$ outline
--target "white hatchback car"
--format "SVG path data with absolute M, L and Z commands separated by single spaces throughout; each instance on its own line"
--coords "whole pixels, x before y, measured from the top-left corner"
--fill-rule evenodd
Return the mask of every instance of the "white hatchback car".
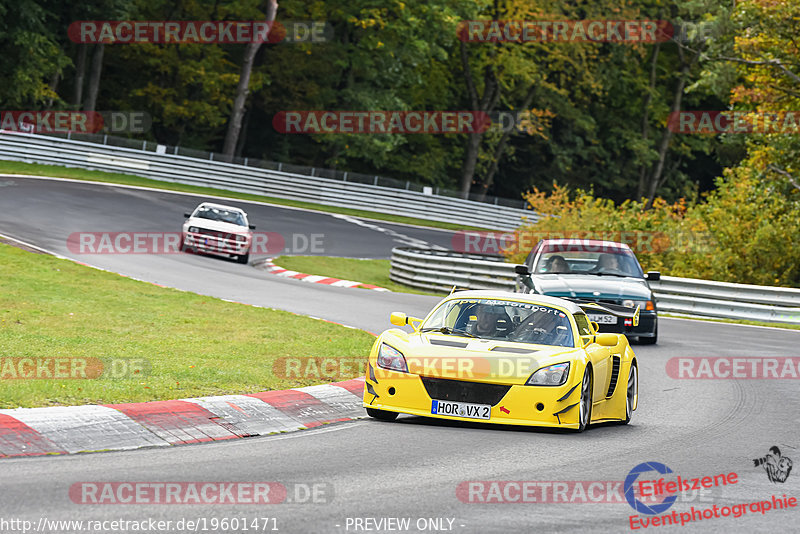
M 249 260 L 249 255 L 252 242 L 252 231 L 256 227 L 249 224 L 246 212 L 239 208 L 207 202 L 203 202 L 197 206 L 193 212 L 183 214 L 187 219 L 183 226 L 182 251 L 195 250 L 216 254 L 223 254 L 235 257 L 239 263 L 246 264 Z

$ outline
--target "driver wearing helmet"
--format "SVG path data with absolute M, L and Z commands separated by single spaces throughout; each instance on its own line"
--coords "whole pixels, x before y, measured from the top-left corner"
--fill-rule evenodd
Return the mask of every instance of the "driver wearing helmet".
M 469 323 L 466 330 L 469 333 L 481 337 L 504 337 L 509 332 L 510 326 L 510 320 L 503 307 L 484 304 L 478 304 L 474 310 L 476 320 Z

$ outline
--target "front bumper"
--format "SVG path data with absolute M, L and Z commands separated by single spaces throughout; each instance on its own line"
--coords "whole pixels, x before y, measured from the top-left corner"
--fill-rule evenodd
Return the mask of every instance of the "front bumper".
M 657 314 L 653 311 L 640 311 L 639 324 L 635 327 L 630 324 L 625 324 L 626 320 L 622 318 L 616 318 L 617 322 L 614 324 L 603 323 L 599 324 L 599 332 L 604 333 L 622 333 L 628 336 L 651 337 L 656 336 Z
M 204 252 L 218 254 L 241 255 L 247 253 L 250 245 L 248 241 L 238 241 L 234 239 L 200 233 L 186 232 L 184 239 L 184 245 L 189 248 L 200 250 Z
M 434 379 L 412 374 L 381 370 L 381 378 L 376 382 L 367 377 L 363 402 L 363 407 L 434 418 L 483 423 L 568 428 L 578 428 L 580 388 L 580 379 L 576 380 L 577 368 L 573 363 L 569 378 L 564 386 L 529 386 L 521 385 L 497 386 L 459 380 Z M 491 405 L 489 420 L 446 415 L 432 414 L 432 390 L 436 399 Z M 497 391 L 496 387 L 507 388 L 505 392 Z M 436 381 L 437 387 L 431 387 L 431 381 Z M 582 377 L 582 368 L 578 376 Z

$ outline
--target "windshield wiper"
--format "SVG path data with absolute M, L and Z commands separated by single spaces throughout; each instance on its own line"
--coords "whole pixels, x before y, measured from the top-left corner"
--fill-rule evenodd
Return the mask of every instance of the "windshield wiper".
M 449 335 L 461 335 L 466 337 L 475 338 L 479 337 L 463 330 L 457 329 L 451 329 L 447 327 L 428 327 L 420 330 L 420 332 L 429 332 L 434 331 Z
M 586 274 L 598 276 L 607 276 L 626 277 L 632 277 L 633 275 L 620 274 L 616 273 L 600 272 L 587 272 L 583 274 Z

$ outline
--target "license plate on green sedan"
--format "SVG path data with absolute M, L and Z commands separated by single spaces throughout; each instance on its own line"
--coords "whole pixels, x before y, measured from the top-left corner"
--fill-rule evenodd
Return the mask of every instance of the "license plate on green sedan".
M 593 321 L 599 324 L 617 324 L 617 317 L 607 314 L 588 314 L 589 321 Z
M 491 406 L 489 405 L 437 400 L 432 400 L 431 414 L 444 415 L 486 420 L 490 419 Z

